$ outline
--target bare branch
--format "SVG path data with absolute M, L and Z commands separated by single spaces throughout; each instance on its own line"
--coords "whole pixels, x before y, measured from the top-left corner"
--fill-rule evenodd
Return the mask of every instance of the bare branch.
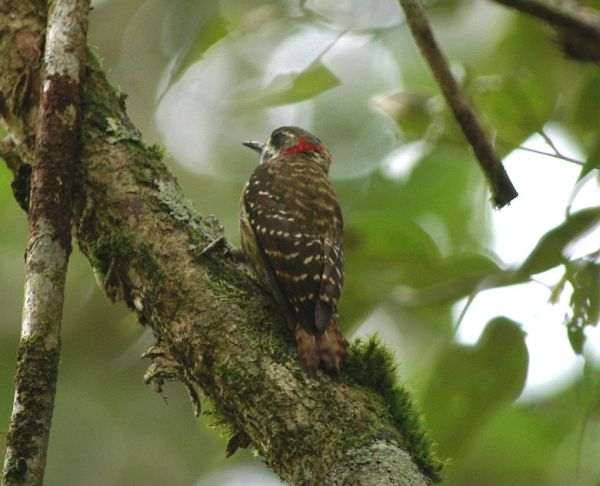
M 418 0 L 400 0 L 408 24 L 412 34 L 422 54 L 425 58 L 444 96 L 465 136 L 472 147 L 482 169 L 491 187 L 493 204 L 500 208 L 511 202 L 518 195 L 489 139 L 486 135 L 469 105 L 468 101 L 452 74 L 447 61 L 434 36 L 423 8 Z
M 67 264 L 71 248 L 71 193 L 74 163 L 78 156 L 80 119 L 80 74 L 84 65 L 89 0 L 55 0 L 50 6 L 44 61 L 44 69 L 35 147 L 36 161 L 31 174 L 31 187 L 29 207 L 29 233 L 26 260 L 25 292 L 21 339 L 19 344 L 13 410 L 8 434 L 2 485 L 41 485 L 43 480 L 54 401 L 61 340 L 60 335 Z

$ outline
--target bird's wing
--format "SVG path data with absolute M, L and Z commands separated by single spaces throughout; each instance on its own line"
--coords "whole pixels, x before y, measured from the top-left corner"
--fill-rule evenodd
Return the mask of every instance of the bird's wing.
M 320 332 L 335 318 L 336 310 L 340 299 L 344 281 L 344 257 L 341 239 L 330 237 L 325 237 L 323 244 L 323 260 L 324 264 L 321 279 L 321 285 L 315 311 L 315 326 Z
M 256 169 L 249 182 L 243 198 L 244 209 L 255 235 L 256 245 L 278 294 L 281 305 L 285 307 L 284 314 L 290 315 L 293 322 L 288 322 L 292 326 L 299 324 L 312 334 L 323 329 L 335 313 L 343 282 L 343 255 L 341 237 L 342 226 L 341 215 L 327 176 L 320 168 L 316 172 L 305 171 L 305 180 L 297 178 L 291 183 L 289 171 L 279 170 L 272 177 L 268 177 L 266 163 Z M 324 200 L 323 187 L 327 192 Z

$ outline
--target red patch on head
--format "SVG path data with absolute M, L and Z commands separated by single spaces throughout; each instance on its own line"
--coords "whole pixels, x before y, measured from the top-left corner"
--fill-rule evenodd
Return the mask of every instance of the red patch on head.
M 306 151 L 313 151 L 322 152 L 324 151 L 323 147 L 319 144 L 312 144 L 308 142 L 301 136 L 297 144 L 283 151 L 283 155 L 288 155 Z

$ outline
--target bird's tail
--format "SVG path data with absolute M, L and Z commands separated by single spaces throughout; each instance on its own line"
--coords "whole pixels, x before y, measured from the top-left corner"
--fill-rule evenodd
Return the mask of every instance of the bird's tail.
M 340 373 L 342 364 L 347 352 L 348 344 L 333 320 L 329 324 L 322 332 L 318 333 L 311 332 L 302 326 L 297 324 L 295 334 L 299 356 L 302 362 L 306 365 L 309 370 L 314 372 L 320 365 L 328 372 L 336 374 Z

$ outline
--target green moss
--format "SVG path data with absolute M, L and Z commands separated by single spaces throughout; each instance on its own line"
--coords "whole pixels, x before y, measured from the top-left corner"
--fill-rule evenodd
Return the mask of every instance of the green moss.
M 122 142 L 127 144 L 128 157 L 130 161 L 129 166 L 130 171 L 134 175 L 136 182 L 145 186 L 155 188 L 159 181 L 169 181 L 167 182 L 177 184 L 173 175 L 169 173 L 168 169 L 163 162 L 163 149 L 158 145 L 147 146 L 140 140 L 129 139 Z
M 218 277 L 211 280 L 211 295 L 216 299 L 222 302 L 228 302 L 235 303 L 240 301 L 240 299 L 248 295 L 246 291 L 242 289 L 233 282 L 226 278 Z
M 90 260 L 94 268 L 103 274 L 107 273 L 112 261 L 127 261 L 134 250 L 133 245 L 129 239 L 123 236 L 116 238 L 109 238 L 105 236 L 100 236 L 94 243 L 91 249 Z
M 125 111 L 124 96 L 107 81 L 99 59 L 92 51 L 88 49 L 86 66 L 87 76 L 84 84 L 83 109 L 85 123 L 99 128 L 103 133 L 105 139 L 111 143 L 115 143 L 123 141 L 131 141 L 141 145 L 141 134 L 128 117 Z M 87 136 L 86 129 L 82 135 Z
M 121 141 L 130 141 L 139 142 L 141 139 L 141 134 L 130 122 L 127 118 L 109 117 L 111 116 L 105 118 L 106 126 L 106 133 L 107 135 L 106 140 L 110 143 L 115 143 Z
M 384 397 L 395 424 L 403 436 L 408 451 L 422 471 L 435 482 L 440 482 L 443 465 L 436 456 L 433 450 L 432 442 L 425 429 L 422 416 L 414 405 L 408 391 L 397 380 L 397 369 L 392 352 L 381 343 L 376 335 L 363 340 L 359 339 L 355 340 L 350 347 L 345 367 L 347 373 L 358 384 L 372 389 Z
M 129 268 L 130 262 L 135 260 L 134 255 L 135 249 L 133 244 L 130 239 L 122 235 L 115 238 L 111 238 L 106 235 L 109 233 L 103 233 L 97 239 L 92 242 L 88 255 L 98 284 L 105 292 L 108 297 L 113 301 L 125 298 L 128 304 L 131 308 L 133 300 L 127 291 L 129 287 L 124 284 L 127 280 L 127 273 Z
M 88 68 L 90 68 L 99 71 L 103 71 L 103 64 L 97 46 L 88 46 L 87 53 L 87 57 L 86 61 Z
M 107 130 L 107 120 L 111 115 L 110 92 L 106 93 L 100 86 L 102 81 L 105 81 L 105 77 L 99 62 L 97 58 L 88 50 L 88 58 L 86 68 L 87 72 L 86 81 L 84 85 L 83 107 L 84 121 L 103 130 Z M 83 134 L 84 137 L 89 136 L 84 129 Z
M 148 157 L 149 159 L 161 161 L 162 160 L 164 156 L 166 151 L 165 150 L 158 142 L 147 147 L 148 153 Z M 160 164 L 164 169 L 164 164 Z

